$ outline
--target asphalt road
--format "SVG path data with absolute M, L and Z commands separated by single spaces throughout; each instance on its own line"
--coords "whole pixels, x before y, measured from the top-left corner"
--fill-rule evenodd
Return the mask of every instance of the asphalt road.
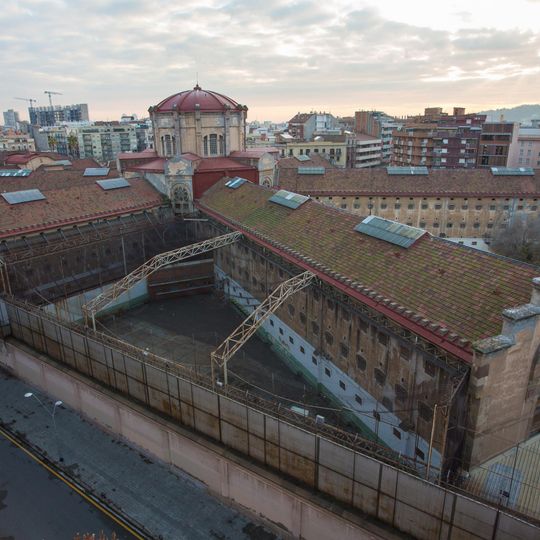
M 120 526 L 59 479 L 0 434 L 0 540 L 71 540 L 77 533 L 105 531 L 109 538 L 113 531 L 122 539 L 131 539 L 135 538 Z

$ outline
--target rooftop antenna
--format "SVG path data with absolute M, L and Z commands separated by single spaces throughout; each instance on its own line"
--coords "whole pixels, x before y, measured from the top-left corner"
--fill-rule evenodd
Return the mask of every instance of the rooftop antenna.
M 52 91 L 44 91 L 45 94 L 48 94 L 50 105 L 51 109 L 53 107 L 52 98 L 51 96 L 54 95 L 62 95 L 61 93 Z

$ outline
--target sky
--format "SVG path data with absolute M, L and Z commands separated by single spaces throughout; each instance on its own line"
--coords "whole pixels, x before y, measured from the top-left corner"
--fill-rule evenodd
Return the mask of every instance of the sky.
M 540 103 L 540 0 L 407 0 L 180 0 L 2 0 L 0 12 L 0 108 L 19 110 L 27 119 L 27 104 L 13 97 L 36 98 L 39 106 L 49 104 L 44 89 L 62 93 L 52 97 L 57 104 L 88 103 L 92 120 L 116 120 L 123 112 L 146 116 L 148 107 L 177 92 L 194 87 L 197 79 L 203 88 L 218 91 L 249 107 L 248 119 L 286 121 L 298 111 L 324 110 L 343 117 L 362 109 L 379 109 L 395 115 L 417 114 L 427 106 L 465 106 L 470 112 L 529 103 Z

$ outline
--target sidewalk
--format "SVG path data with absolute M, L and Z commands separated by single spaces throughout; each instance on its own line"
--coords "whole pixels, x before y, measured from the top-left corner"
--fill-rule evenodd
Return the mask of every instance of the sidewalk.
M 34 392 L 52 409 L 51 401 L 33 388 L 0 370 L 0 419 L 10 430 L 23 436 L 29 443 L 43 451 L 53 462 L 58 460 L 58 450 L 64 460 L 62 468 L 91 488 L 101 497 L 107 499 L 131 518 L 153 533 L 155 537 L 169 540 L 220 539 L 270 540 L 277 537 L 270 531 L 209 494 L 204 485 L 186 474 L 147 457 L 132 447 L 102 431 L 65 406 L 57 408 L 56 419 L 59 447 L 56 443 L 51 418 L 36 400 L 23 397 L 26 392 Z

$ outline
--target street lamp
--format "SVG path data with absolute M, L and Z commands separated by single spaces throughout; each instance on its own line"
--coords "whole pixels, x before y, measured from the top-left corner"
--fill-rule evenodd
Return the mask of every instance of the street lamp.
M 59 461 L 62 462 L 63 458 L 60 451 L 60 444 L 57 429 L 55 417 L 56 409 L 64 403 L 60 400 L 55 401 L 52 410 L 49 410 L 45 405 L 33 392 L 28 392 L 24 394 L 24 398 L 35 398 L 38 402 L 51 417 L 53 426 Z

